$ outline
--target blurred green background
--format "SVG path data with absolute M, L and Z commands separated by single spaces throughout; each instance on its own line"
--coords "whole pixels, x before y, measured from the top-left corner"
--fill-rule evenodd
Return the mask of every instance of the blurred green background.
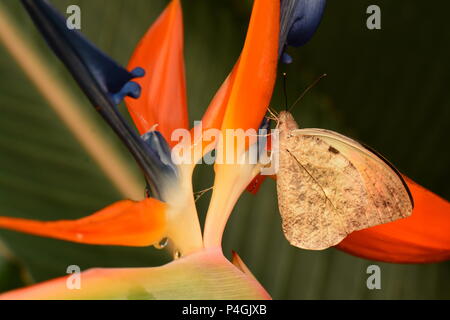
M 299 50 L 290 50 L 294 57 L 294 64 L 280 69 L 288 73 L 288 98 L 291 103 L 320 74 L 327 73 L 328 77 L 313 89 L 293 111 L 300 126 L 332 129 L 365 142 L 381 152 L 405 174 L 445 198 L 450 199 L 448 135 L 450 124 L 450 99 L 447 92 L 450 83 L 449 48 L 450 31 L 446 15 L 450 6 L 444 1 L 429 3 L 422 1 L 343 1 L 329 0 L 321 26 L 312 41 Z M 121 196 L 44 100 L 1 44 L 0 46 L 0 214 L 4 215 L 49 220 L 84 216 L 114 201 L 119 200 Z M 424 265 L 398 265 L 369 261 L 351 256 L 334 249 L 317 252 L 300 250 L 289 246 L 281 231 L 274 181 L 266 181 L 257 196 L 244 194 L 232 214 L 224 236 L 224 250 L 227 255 L 233 249 L 238 253 L 275 299 L 450 299 L 450 262 Z M 184 0 L 183 4 L 185 24 L 185 51 L 190 120 L 199 119 L 215 92 L 230 70 L 241 50 L 251 9 L 251 1 L 225 0 Z M 0 255 L 0 292 L 23 285 L 27 269 L 36 282 L 65 274 L 68 265 L 77 264 L 84 270 L 91 267 L 148 266 L 159 265 L 169 260 L 165 252 L 150 248 L 124 248 L 80 245 L 0 230 L 0 237 L 14 254 L 16 260 Z M 168 1 L 152 0 L 52 0 L 62 12 L 70 4 L 80 5 L 82 12 L 82 32 L 98 46 L 122 64 L 126 64 L 137 42 Z M 105 133 L 127 160 L 132 171 L 139 175 L 133 161 L 107 126 L 102 122 L 63 67 L 48 49 L 17 0 L 1 0 L 4 6 L 27 36 L 27 41 L 34 46 L 50 65 L 51 71 L 86 108 L 87 112 L 98 124 L 98 130 Z M 382 9 L 382 30 L 371 31 L 366 28 L 366 7 L 377 3 Z M 368 290 L 366 286 L 366 267 L 375 263 L 381 266 L 382 290 Z M 195 171 L 194 190 L 199 190 L 212 186 L 212 167 L 202 166 Z M 280 110 L 284 105 L 282 91 L 277 85 L 271 107 Z M 202 220 L 206 211 L 210 195 L 206 195 L 197 202 Z

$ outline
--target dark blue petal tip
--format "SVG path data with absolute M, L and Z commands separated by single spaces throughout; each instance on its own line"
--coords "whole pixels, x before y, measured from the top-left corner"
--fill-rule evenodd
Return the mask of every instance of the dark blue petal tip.
M 128 96 L 136 99 L 140 97 L 141 93 L 141 86 L 137 83 L 133 81 L 130 81 L 125 83 L 125 84 L 118 92 L 110 94 L 109 95 L 114 104 L 117 105 L 121 103 L 126 96 Z M 145 71 L 142 67 L 138 67 L 134 69 L 129 73 L 134 77 L 132 78 L 142 77 L 145 75 Z
M 282 62 L 287 63 L 291 63 L 293 59 L 287 59 L 283 55 L 284 50 L 288 46 L 298 47 L 306 44 L 312 37 L 316 31 L 321 21 L 327 0 L 281 0 L 281 11 L 280 34 L 279 52 Z
M 130 72 L 97 48 L 78 31 L 67 27 L 65 17 L 58 12 L 47 0 L 20 0 L 52 50 L 65 65 L 95 108 L 120 138 L 134 157 L 144 173 L 149 189 L 153 197 L 162 200 L 162 188 L 161 184 L 167 181 L 166 177 L 176 175 L 176 170 L 170 165 L 165 165 L 161 160 L 161 156 L 156 149 L 149 146 L 129 125 L 115 106 L 126 96 L 138 98 L 141 90 L 138 84 L 132 81 L 133 78 L 142 77 L 146 72 L 141 68 L 136 68 Z
M 292 57 L 288 54 L 285 52 L 283 52 L 281 58 L 281 62 L 285 64 L 291 64 L 293 61 Z
M 171 150 L 167 142 L 163 136 L 159 131 L 155 130 L 151 130 L 140 136 L 143 140 L 152 153 L 156 155 L 158 158 L 160 168 L 167 174 L 174 176 L 178 176 L 178 171 L 177 167 L 173 162 L 171 156 Z
M 141 77 L 145 76 L 145 72 L 146 73 L 144 69 L 140 67 L 138 67 L 134 68 L 131 72 L 131 73 L 133 77 L 134 78 Z
M 264 117 L 260 125 L 258 133 L 257 145 L 258 155 L 258 159 L 260 159 L 260 157 L 263 152 L 264 151 L 267 144 L 267 138 L 269 133 L 271 121 L 268 117 Z

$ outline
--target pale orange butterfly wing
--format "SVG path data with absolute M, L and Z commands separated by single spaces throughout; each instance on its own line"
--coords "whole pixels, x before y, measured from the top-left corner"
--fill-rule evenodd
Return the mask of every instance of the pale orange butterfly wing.
M 396 220 L 410 215 L 412 210 L 412 200 L 406 185 L 396 170 L 383 159 L 356 141 L 332 131 L 320 129 L 296 129 L 297 126 L 291 115 L 281 113 L 279 126 L 280 132 L 280 164 L 277 176 L 277 188 L 279 208 L 281 213 L 283 230 L 290 243 L 295 246 L 307 249 L 324 249 L 337 244 L 353 231 Z

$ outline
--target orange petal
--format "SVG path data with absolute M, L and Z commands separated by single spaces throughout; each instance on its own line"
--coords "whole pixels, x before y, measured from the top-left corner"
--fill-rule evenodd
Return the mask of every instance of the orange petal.
M 188 120 L 184 62 L 183 55 L 183 28 L 181 4 L 179 0 L 173 0 L 147 32 L 136 48 L 128 66 L 129 70 L 138 67 L 145 68 L 146 76 L 133 80 L 141 85 L 142 90 L 141 97 L 137 99 L 125 98 L 127 107 L 140 133 L 144 133 L 151 129 L 153 125 L 158 124 L 157 130 L 161 132 L 171 146 L 175 144 L 170 138 L 173 130 L 179 128 L 188 128 Z
M 215 141 L 208 141 L 203 138 L 203 132 L 210 129 L 216 129 L 220 130 L 222 124 L 226 109 L 233 86 L 234 80 L 236 76 L 239 59 L 232 71 L 228 76 L 219 89 L 208 107 L 202 118 L 202 134 L 196 139 L 201 138 L 201 145 L 202 155 L 206 154 L 207 152 L 211 151 L 212 147 L 211 142 Z M 191 128 L 191 135 L 196 137 L 195 130 L 196 132 L 197 128 Z M 197 143 L 194 143 L 194 147 L 197 147 Z M 197 162 L 198 158 L 194 161 Z
M 223 133 L 228 129 L 240 129 L 244 131 L 251 129 L 258 129 L 269 104 L 276 76 L 279 27 L 279 8 L 280 2 L 276 0 L 255 0 L 244 46 L 238 62 L 228 99 L 221 128 Z M 215 162 L 215 174 L 214 189 L 207 215 L 204 231 L 204 245 L 209 248 L 220 246 L 225 225 L 238 197 L 254 176 L 253 165 L 223 164 Z M 230 160 L 228 152 L 233 153 L 234 160 L 242 155 L 227 149 L 229 145 L 229 139 L 238 139 L 241 132 L 233 136 L 225 135 L 219 143 L 226 148 L 219 147 L 217 154 L 224 159 Z M 249 146 L 247 137 L 244 134 L 245 146 Z M 239 144 L 232 143 L 236 149 Z
M 228 129 L 239 128 L 246 130 L 252 128 L 257 130 L 260 124 L 269 104 L 271 98 L 276 76 L 278 53 L 279 19 L 279 8 L 280 2 L 277 0 L 255 0 L 245 43 L 240 57 L 232 87 L 226 108 L 222 125 L 222 129 Z
M 247 187 L 246 190 L 254 195 L 256 195 L 258 192 L 262 184 L 266 179 L 266 178 L 270 178 L 274 180 L 276 180 L 276 175 L 264 175 L 258 174 L 250 183 Z
M 164 237 L 166 226 L 166 221 L 165 212 L 166 206 L 164 203 L 152 198 L 148 198 L 138 202 L 127 200 L 117 202 L 87 217 L 76 220 L 65 220 L 46 222 L 18 218 L 0 217 L 0 228 L 4 228 L 31 234 L 35 235 L 88 244 L 103 245 L 142 246 L 148 246 L 158 242 Z
M 264 175 L 258 174 L 250 183 L 247 187 L 246 190 L 254 195 L 256 195 L 258 192 L 262 184 L 267 177 L 267 175 Z
M 368 259 L 398 263 L 427 263 L 441 261 L 450 259 L 450 202 L 440 197 L 405 177 L 414 199 L 414 209 L 410 217 L 393 222 L 358 231 L 352 233 L 336 247 L 353 255 Z
M 211 102 L 202 118 L 202 124 L 204 129 L 208 129 L 212 128 L 219 129 L 221 128 L 226 109 L 231 93 L 238 68 L 239 60 L 238 61 L 233 68 L 232 72 L 229 75 L 219 89 Z

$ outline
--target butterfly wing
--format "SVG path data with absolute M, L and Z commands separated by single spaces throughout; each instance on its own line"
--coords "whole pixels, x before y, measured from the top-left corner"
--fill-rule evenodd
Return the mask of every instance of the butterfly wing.
M 324 249 L 337 244 L 351 232 L 406 217 L 411 214 L 413 203 L 406 185 L 397 171 L 383 158 L 354 140 L 329 130 L 317 129 L 296 129 L 280 135 L 280 165 L 277 177 L 277 188 L 279 207 L 283 222 L 283 231 L 292 245 L 307 249 Z

